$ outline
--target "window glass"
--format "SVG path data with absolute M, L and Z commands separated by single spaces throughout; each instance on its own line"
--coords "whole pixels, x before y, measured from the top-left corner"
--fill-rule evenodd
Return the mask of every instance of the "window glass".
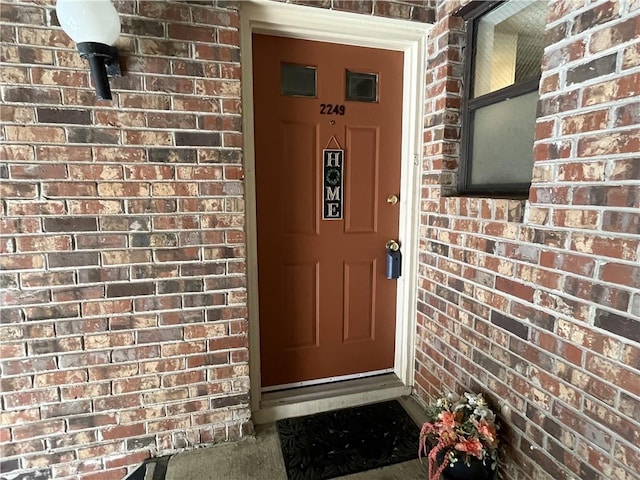
M 486 186 L 516 184 L 529 184 L 531 180 L 533 161 L 533 148 L 538 91 L 526 94 L 477 109 L 472 114 L 473 127 L 472 146 L 473 161 L 470 166 L 470 184 L 476 186 Z
M 377 88 L 378 74 L 362 73 L 347 71 L 346 74 L 346 93 L 345 97 L 347 101 L 377 102 Z
M 316 67 L 282 63 L 281 66 L 281 94 L 286 96 L 317 97 L 316 78 Z
M 541 71 L 541 62 L 544 46 L 544 34 L 547 0 L 539 0 L 534 2 L 509 1 L 489 12 L 480 19 L 477 25 L 477 31 L 475 57 L 475 76 L 472 97 L 477 97 L 516 84 L 537 78 Z

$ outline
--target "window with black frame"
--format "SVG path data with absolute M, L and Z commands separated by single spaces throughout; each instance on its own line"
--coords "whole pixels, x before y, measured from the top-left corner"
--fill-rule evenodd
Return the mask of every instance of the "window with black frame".
M 467 22 L 467 41 L 465 51 L 465 63 L 462 142 L 462 157 L 459 188 L 461 193 L 484 195 L 499 195 L 526 196 L 531 182 L 535 125 L 542 57 L 544 48 L 544 34 L 547 0 L 532 1 L 510 0 L 503 2 L 472 2 L 472 7 L 460 13 Z

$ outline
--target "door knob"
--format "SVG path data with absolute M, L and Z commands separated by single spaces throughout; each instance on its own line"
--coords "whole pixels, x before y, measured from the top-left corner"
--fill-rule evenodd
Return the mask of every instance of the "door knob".
M 394 240 L 389 240 L 386 245 L 387 249 L 386 254 L 386 277 L 389 279 L 396 279 L 400 277 L 401 273 L 401 261 L 402 257 L 399 244 Z
M 394 205 L 398 203 L 398 196 L 393 194 L 392 194 L 387 197 L 387 203 L 391 205 Z

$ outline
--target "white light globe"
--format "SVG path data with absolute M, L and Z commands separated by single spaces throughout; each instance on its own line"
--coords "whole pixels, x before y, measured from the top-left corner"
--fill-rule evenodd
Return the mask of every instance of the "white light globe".
M 76 43 L 93 42 L 105 44 L 110 46 L 114 44 L 120 35 L 120 18 L 113 4 L 108 0 L 57 0 L 56 9 L 58 19 L 63 29 Z

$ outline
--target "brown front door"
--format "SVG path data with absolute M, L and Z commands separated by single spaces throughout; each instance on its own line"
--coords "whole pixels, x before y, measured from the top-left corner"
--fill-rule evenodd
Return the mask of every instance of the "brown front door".
M 390 195 L 399 195 L 403 57 L 401 52 L 373 49 L 255 34 L 253 40 L 258 266 L 262 387 L 267 387 L 391 369 L 394 363 L 396 307 L 396 281 L 385 279 L 386 241 L 398 238 L 399 204 L 391 205 L 387 200 Z M 324 167 L 339 167 L 340 162 L 322 154 L 324 149 L 344 149 L 343 174 Z

